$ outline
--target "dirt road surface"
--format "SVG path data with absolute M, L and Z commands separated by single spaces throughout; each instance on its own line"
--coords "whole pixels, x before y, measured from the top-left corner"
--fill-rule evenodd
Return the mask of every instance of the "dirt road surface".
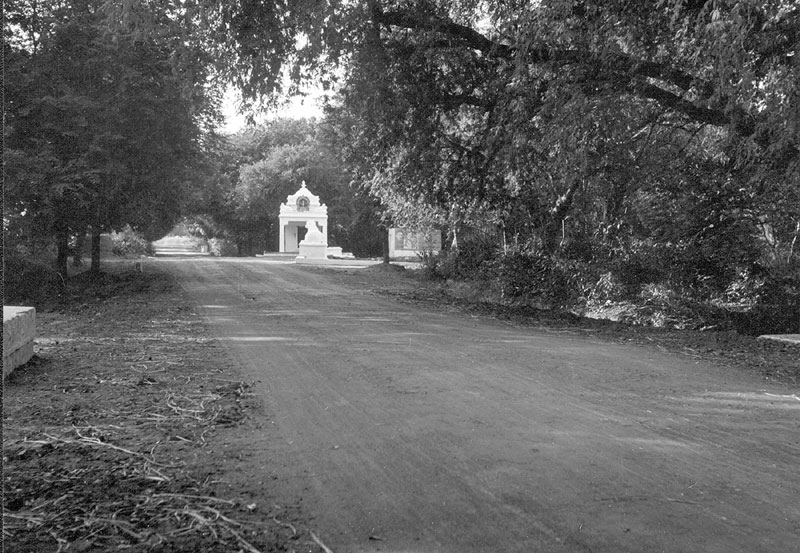
M 335 283 L 324 270 L 258 260 L 163 259 L 152 262 L 174 273 L 262 398 L 269 418 L 252 440 L 262 473 L 243 475 L 256 485 L 267 481 L 277 495 L 301 497 L 321 540 L 334 552 L 792 552 L 800 549 L 800 397 L 791 389 L 767 383 L 742 369 L 718 367 L 654 349 L 603 342 L 583 332 L 559 332 L 516 327 L 492 319 L 407 305 Z

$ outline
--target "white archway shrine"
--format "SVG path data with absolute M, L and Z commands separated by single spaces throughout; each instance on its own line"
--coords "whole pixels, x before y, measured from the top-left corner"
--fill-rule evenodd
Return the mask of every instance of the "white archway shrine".
M 320 203 L 319 197 L 309 191 L 305 182 L 302 182 L 301 188 L 294 193 L 288 196 L 286 202 L 281 205 L 279 217 L 280 234 L 279 251 L 283 253 L 296 253 L 308 257 L 316 257 L 320 254 L 317 250 L 321 251 L 321 256 L 325 258 L 328 239 L 328 223 L 327 206 Z

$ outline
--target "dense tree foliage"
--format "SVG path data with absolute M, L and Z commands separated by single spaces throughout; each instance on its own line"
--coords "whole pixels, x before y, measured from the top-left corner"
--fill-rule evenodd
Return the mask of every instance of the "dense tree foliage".
M 644 187 L 654 188 L 652 195 L 675 193 L 693 203 L 722 188 L 737 192 L 754 204 L 783 204 L 782 213 L 758 210 L 737 213 L 763 225 L 769 216 L 774 238 L 787 245 L 792 239 L 797 210 L 798 158 L 797 30 L 800 16 L 794 3 L 706 2 L 701 5 L 659 2 L 542 2 L 530 7 L 492 2 L 485 11 L 459 3 L 371 4 L 369 15 L 373 26 L 363 26 L 363 49 L 349 67 L 342 108 L 352 159 L 362 161 L 363 177 L 381 197 L 396 200 L 395 209 L 401 213 L 421 200 L 460 220 L 490 218 L 524 236 L 534 234 L 549 251 L 568 216 L 601 219 L 576 232 L 632 223 L 619 219 Z
M 699 299 L 730 299 L 737 294 L 775 303 L 774 282 L 796 282 L 800 225 L 800 8 L 791 0 L 649 0 L 643 1 L 545 0 L 529 2 L 498 0 L 343 0 L 266 2 L 262 0 L 191 0 L 164 4 L 105 2 L 104 13 L 124 30 L 134 22 L 140 32 L 135 40 L 156 40 L 160 13 L 186 30 L 183 41 L 207 51 L 213 72 L 239 85 L 248 101 L 271 101 L 316 79 L 332 91 L 329 114 L 335 153 L 345 159 L 357 185 L 380 202 L 383 219 L 406 225 L 441 225 L 464 252 L 471 241 L 487 251 L 470 257 L 501 281 L 516 273 L 538 286 L 566 279 L 563 289 L 587 296 L 601 290 L 643 294 L 644 286 L 661 284 Z M 221 210 L 253 229 L 259 202 L 271 194 L 273 185 L 300 167 L 309 170 L 316 147 L 296 143 L 281 150 L 252 145 L 257 155 L 233 171 L 223 170 L 230 190 L 216 196 Z M 530 291 L 528 287 L 506 282 L 502 289 Z
M 207 56 L 183 42 L 180 29 L 169 21 L 167 12 L 150 14 L 164 19 L 144 35 L 135 24 L 110 18 L 102 1 L 82 0 L 67 2 L 6 2 L 4 15 L 5 95 L 5 145 L 4 228 L 7 236 L 24 235 L 27 239 L 53 237 L 57 242 L 59 271 L 65 273 L 68 241 L 89 231 L 93 234 L 92 270 L 99 270 L 99 233 L 130 225 L 153 238 L 166 233 L 180 213 L 184 185 L 202 150 L 204 137 L 217 120 L 214 95 L 206 88 Z
M 253 97 L 281 88 L 274 76 L 279 67 L 290 68 L 297 84 L 315 73 L 338 88 L 330 116 L 339 133 L 342 152 L 355 169 L 357 179 L 378 198 L 396 221 L 441 224 L 458 238 L 459 228 L 478 227 L 495 237 L 494 244 L 528 255 L 591 261 L 594 267 L 617 268 L 617 280 L 638 275 L 640 284 L 664 281 L 707 298 L 761 272 L 775 274 L 796 269 L 800 205 L 800 95 L 798 91 L 800 55 L 800 7 L 788 0 L 705 0 L 485 2 L 365 0 L 361 2 L 286 2 L 286 10 L 244 0 L 213 12 L 233 30 L 224 46 L 246 92 Z M 622 269 L 649 265 L 651 271 Z

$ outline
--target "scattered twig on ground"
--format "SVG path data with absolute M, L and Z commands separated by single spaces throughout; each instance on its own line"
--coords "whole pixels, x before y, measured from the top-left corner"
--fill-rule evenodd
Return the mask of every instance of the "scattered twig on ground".
M 272 520 L 277 524 L 284 527 L 288 528 L 293 532 L 291 533 L 295 536 L 297 535 L 297 531 L 295 527 L 292 524 L 280 521 L 277 517 L 273 517 Z
M 699 503 L 694 501 L 676 499 L 668 498 L 664 498 L 663 501 L 675 503 L 680 503 L 694 505 L 699 505 Z
M 103 441 L 97 438 L 81 436 L 76 430 L 76 432 L 80 438 L 79 440 L 70 440 L 46 434 L 43 435 L 52 441 L 48 442 L 39 440 L 29 440 L 30 443 L 49 443 L 56 442 L 68 444 L 90 445 L 108 448 L 125 453 L 132 456 L 143 459 L 147 464 L 163 467 L 172 468 L 177 465 L 164 464 L 156 462 L 152 457 L 117 446 Z
M 320 546 L 323 549 L 324 553 L 334 553 L 331 549 L 324 544 L 314 533 L 314 532 L 309 530 L 309 533 L 312 538 L 316 544 Z
M 24 387 L 24 398 L 12 397 L 4 414 L 15 422 L 3 438 L 5 483 L 2 541 L 15 550 L 66 552 L 76 550 L 153 550 L 186 551 L 223 550 L 255 552 L 278 530 L 255 522 L 252 513 L 240 521 L 238 501 L 214 495 L 222 481 L 202 472 L 194 473 L 194 460 L 220 424 L 236 423 L 250 384 L 226 377 L 223 360 L 214 358 L 216 347 L 211 338 L 197 335 L 203 326 L 169 295 L 157 301 L 152 294 L 144 302 L 129 293 L 131 278 L 109 283 L 101 296 L 81 288 L 81 299 L 72 299 L 69 310 L 41 317 L 39 348 L 41 361 L 15 373 L 16 385 Z M 153 276 L 147 277 L 159 293 L 170 288 Z M 151 291 L 134 287 L 135 293 Z M 57 372 L 49 364 L 59 363 Z
M 205 496 L 189 494 L 167 493 L 155 493 L 147 497 L 152 498 L 172 498 L 190 500 L 202 500 L 212 502 L 224 503 L 232 506 L 236 504 L 235 501 L 223 499 L 211 496 Z

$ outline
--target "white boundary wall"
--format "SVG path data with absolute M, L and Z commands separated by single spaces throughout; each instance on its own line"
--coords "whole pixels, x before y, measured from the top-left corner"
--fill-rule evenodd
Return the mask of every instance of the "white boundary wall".
M 389 254 L 391 258 L 415 257 L 424 252 L 431 252 L 436 253 L 441 251 L 442 243 L 441 232 L 437 230 L 415 231 L 415 230 L 400 228 L 391 228 L 389 231 Z

